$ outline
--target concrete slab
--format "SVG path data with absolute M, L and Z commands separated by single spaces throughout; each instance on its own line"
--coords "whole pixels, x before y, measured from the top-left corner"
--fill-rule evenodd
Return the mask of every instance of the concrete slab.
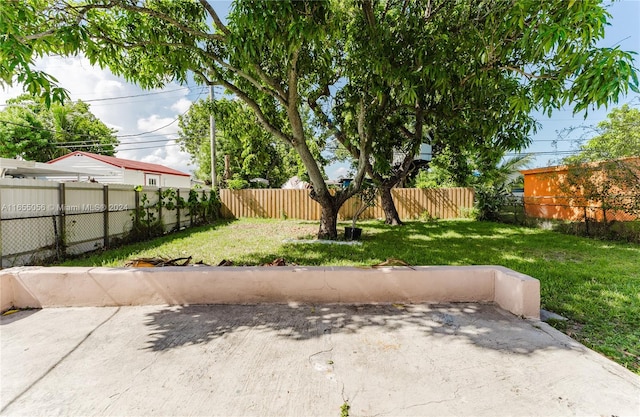
M 640 378 L 539 321 L 521 319 L 493 305 L 464 303 L 460 304 L 368 305 L 295 304 L 55 308 L 18 312 L 0 319 L 0 415 L 102 415 L 135 416 L 147 415 L 340 416 L 342 405 L 350 405 L 349 416 L 502 415 L 552 416 L 558 415 L 640 416 Z

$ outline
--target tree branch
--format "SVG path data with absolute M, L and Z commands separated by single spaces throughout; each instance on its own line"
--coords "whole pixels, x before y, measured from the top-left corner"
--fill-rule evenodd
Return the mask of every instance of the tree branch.
M 182 30 L 185 32 L 197 37 L 219 40 L 224 40 L 224 36 L 217 34 L 211 34 L 191 27 L 183 23 L 178 20 L 163 13 L 146 7 L 129 5 L 120 0 L 116 0 L 116 4 L 121 8 L 128 11 L 137 12 L 157 18 L 173 25 L 177 28 Z
M 553 79 L 557 77 L 555 77 L 548 75 L 537 75 L 533 73 L 529 73 L 519 68 L 511 66 L 499 66 L 498 68 L 503 70 L 507 70 L 515 72 L 525 77 L 530 80 L 533 79 Z
M 367 20 L 368 25 L 370 28 L 374 28 L 376 24 L 375 15 L 373 9 L 373 5 L 371 0 L 363 0 L 362 5 L 362 9 L 364 13 Z
M 205 52 L 207 56 L 211 58 L 220 65 L 248 81 L 250 83 L 259 90 L 273 96 L 279 100 L 283 106 L 287 107 L 287 99 L 284 95 L 284 91 L 274 89 L 270 89 L 266 87 L 253 77 L 247 73 L 235 67 L 221 59 L 219 56 Z
M 307 102 L 312 110 L 316 116 L 324 126 L 324 127 L 333 132 L 333 133 L 336 138 L 349 152 L 353 154 L 352 150 L 348 148 L 345 134 L 335 125 L 321 108 L 319 104 L 317 103 L 317 99 L 313 100 L 309 98 Z
M 242 90 L 233 84 L 223 79 L 217 80 L 217 82 L 236 94 L 240 98 L 251 108 L 262 126 L 270 133 L 293 146 L 293 138 L 285 134 L 279 129 L 272 125 L 266 118 L 259 105 Z M 207 78 L 202 74 L 198 74 L 205 79 Z
M 291 60 L 290 68 L 288 72 L 288 83 L 287 81 L 288 89 L 288 100 L 290 104 L 297 102 L 298 94 L 298 85 L 297 87 L 298 78 L 297 63 L 300 51 L 300 48 L 297 48 L 293 53 Z
M 216 11 L 215 10 L 207 0 L 198 0 L 201 2 L 200 3 L 209 14 L 212 18 L 217 28 L 219 28 L 225 35 L 229 35 L 230 33 L 229 29 L 223 24 Z

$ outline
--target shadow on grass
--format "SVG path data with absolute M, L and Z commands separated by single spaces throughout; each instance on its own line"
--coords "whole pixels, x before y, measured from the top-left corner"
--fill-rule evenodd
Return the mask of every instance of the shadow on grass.
M 88 253 L 67 259 L 58 265 L 67 266 L 84 266 L 88 263 L 95 265 L 103 265 L 129 257 L 143 250 L 151 250 L 176 240 L 188 238 L 194 234 L 204 232 L 228 225 L 237 220 L 233 219 L 225 219 L 217 221 L 212 224 L 192 227 L 160 237 L 146 241 L 142 241 L 123 245 L 119 247 L 110 248 L 106 251 L 102 250 Z
M 271 337 L 298 341 L 339 334 L 350 334 L 379 332 L 384 333 L 401 332 L 419 343 L 418 338 L 423 337 L 425 343 L 434 338 L 458 339 L 483 348 L 518 354 L 530 354 L 540 349 L 581 349 L 553 338 L 527 321 L 521 320 L 490 305 L 461 303 L 437 305 L 301 305 L 264 304 L 256 305 L 199 305 L 179 307 L 168 307 L 149 314 L 147 324 L 150 330 L 147 349 L 154 351 L 163 351 L 196 344 L 206 344 L 220 338 L 226 338 L 227 343 L 241 343 L 250 332 L 266 333 Z

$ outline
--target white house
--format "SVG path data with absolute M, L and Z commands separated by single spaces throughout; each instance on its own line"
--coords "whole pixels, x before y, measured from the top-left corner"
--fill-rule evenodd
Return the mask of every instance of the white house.
M 0 178 L 31 179 L 46 178 L 47 176 L 66 177 L 78 182 L 83 181 L 87 181 L 96 175 L 101 174 L 98 172 L 93 172 L 85 169 L 81 170 L 72 169 L 70 168 L 66 169 L 39 162 L 4 158 L 0 158 Z
M 99 183 L 110 184 L 124 184 L 163 187 L 190 188 L 191 183 L 189 174 L 161 165 L 78 151 L 76 151 L 50 161 L 46 163 L 59 168 L 80 171 L 99 173 L 91 177 Z M 72 177 L 66 178 L 47 176 L 48 179 L 57 181 L 74 180 Z

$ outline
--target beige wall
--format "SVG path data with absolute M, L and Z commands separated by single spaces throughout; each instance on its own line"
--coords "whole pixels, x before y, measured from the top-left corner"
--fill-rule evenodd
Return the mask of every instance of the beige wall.
M 22 307 L 115 306 L 122 305 L 284 303 L 294 302 L 313 303 L 408 303 L 431 302 L 493 302 L 517 315 L 539 318 L 539 282 L 531 277 L 497 266 L 444 267 L 426 266 L 413 268 L 399 267 L 377 268 L 335 267 L 177 267 L 136 269 L 112 268 L 24 267 L 0 270 L 3 311 L 11 306 Z

